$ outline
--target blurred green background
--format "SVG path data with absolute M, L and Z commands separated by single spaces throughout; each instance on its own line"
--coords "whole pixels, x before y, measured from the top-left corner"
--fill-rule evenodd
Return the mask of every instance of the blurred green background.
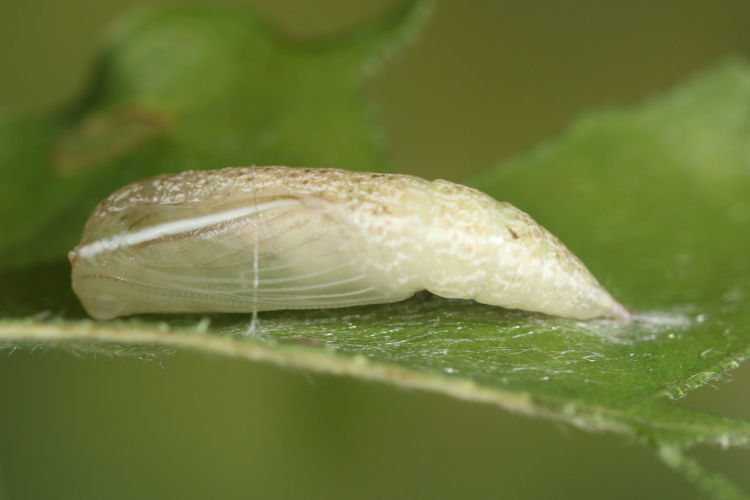
M 662 464 L 646 448 L 608 434 L 598 435 L 444 397 L 326 376 L 311 376 L 269 366 L 183 353 L 157 359 L 78 357 L 66 352 L 14 352 L 0 357 L 0 494 L 10 498 L 330 498 L 581 497 L 702 498 L 703 494 Z M 635 103 L 680 81 L 728 54 L 750 55 L 750 3 L 743 1 L 563 1 L 542 3 L 452 0 L 440 2 L 422 37 L 367 82 L 363 89 L 385 132 L 384 145 L 395 171 L 459 180 L 550 137 L 587 109 Z M 70 1 L 32 0 L 24 2 L 0 1 L 0 111 L 31 112 L 60 106 L 80 95 L 108 23 L 141 2 L 129 0 Z M 394 1 L 295 0 L 224 2 L 249 5 L 293 37 L 328 37 L 378 16 Z M 733 372 L 734 380 L 699 390 L 680 404 L 750 419 L 750 365 Z M 712 469 L 723 471 L 750 492 L 750 452 L 699 449 L 691 453 Z

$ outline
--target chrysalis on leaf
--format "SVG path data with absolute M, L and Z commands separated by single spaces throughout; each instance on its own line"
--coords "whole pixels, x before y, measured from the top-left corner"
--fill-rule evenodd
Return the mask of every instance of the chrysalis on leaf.
M 400 301 L 423 289 L 444 297 L 472 299 L 482 303 L 580 319 L 607 317 L 626 322 L 633 316 L 600 285 L 576 256 L 525 213 L 507 203 L 498 202 L 477 190 L 439 179 L 431 182 L 413 176 L 355 172 L 333 169 L 273 167 L 247 167 L 163 175 L 128 185 L 113 193 L 98 206 L 86 224 L 80 244 L 69 253 L 74 290 L 90 315 L 100 320 L 137 313 L 242 312 L 302 308 L 331 308 Z

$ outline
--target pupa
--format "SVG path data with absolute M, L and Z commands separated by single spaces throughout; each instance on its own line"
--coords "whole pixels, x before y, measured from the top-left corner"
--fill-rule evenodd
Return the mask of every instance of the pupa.
M 519 209 L 472 188 L 443 180 L 429 181 L 409 175 L 371 173 L 319 168 L 272 167 L 238 167 L 155 176 L 123 187 L 101 202 L 87 221 L 80 244 L 68 253 L 72 268 L 72 287 L 88 313 L 97 320 L 140 313 L 250 312 L 305 308 L 333 308 L 401 301 L 424 289 L 442 297 L 469 299 L 486 304 L 578 319 L 605 317 L 627 323 L 633 314 L 608 293 L 579 259 L 563 243 Z

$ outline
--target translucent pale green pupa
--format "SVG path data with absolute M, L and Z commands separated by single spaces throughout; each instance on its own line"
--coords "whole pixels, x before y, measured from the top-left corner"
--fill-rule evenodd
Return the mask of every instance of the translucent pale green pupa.
M 330 308 L 401 301 L 424 289 L 443 297 L 473 299 L 482 303 L 580 319 L 607 317 L 627 322 L 632 316 L 599 283 L 575 255 L 524 212 L 473 189 L 443 180 L 429 181 L 412 176 L 353 172 L 334 169 L 271 167 L 247 167 L 164 175 L 133 183 L 113 193 L 98 206 L 86 224 L 80 244 L 69 253 L 74 290 L 91 316 L 100 320 L 137 313 L 194 312 L 242 312 L 302 308 Z

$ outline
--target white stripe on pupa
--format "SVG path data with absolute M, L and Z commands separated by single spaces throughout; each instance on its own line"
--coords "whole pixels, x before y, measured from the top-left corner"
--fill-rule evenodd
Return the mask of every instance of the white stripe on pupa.
M 255 205 L 238 208 L 207 215 L 180 220 L 172 221 L 141 229 L 132 233 L 125 232 L 87 244 L 77 250 L 79 256 L 86 259 L 90 259 L 103 252 L 113 251 L 123 247 L 135 245 L 165 237 L 179 234 L 200 229 L 272 209 L 294 205 L 300 202 L 293 199 L 281 199 Z

